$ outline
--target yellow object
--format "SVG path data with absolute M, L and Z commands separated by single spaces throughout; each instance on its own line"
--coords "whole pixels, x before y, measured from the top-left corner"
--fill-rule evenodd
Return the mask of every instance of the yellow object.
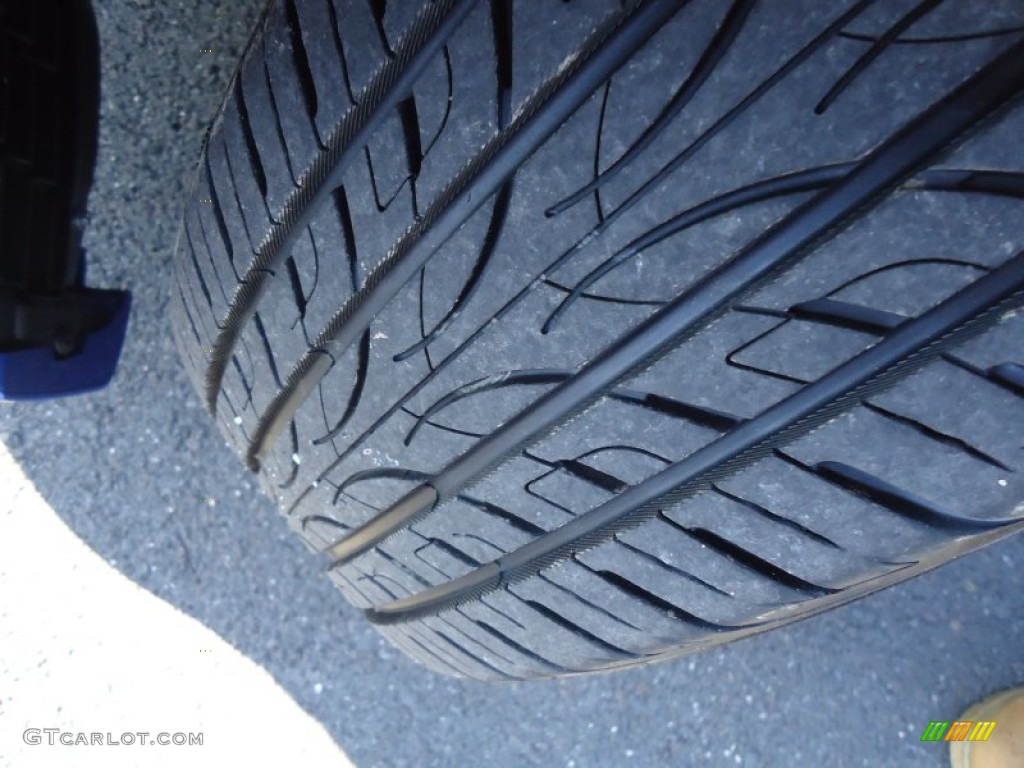
M 954 726 L 965 724 L 971 727 L 958 729 L 965 732 L 958 740 L 947 735 L 946 740 L 950 741 L 950 759 L 953 768 L 1019 768 L 1024 765 L 1024 687 L 1019 687 L 992 695 L 966 710 Z M 985 732 L 974 733 L 984 725 Z M 988 736 L 984 741 L 980 736 Z

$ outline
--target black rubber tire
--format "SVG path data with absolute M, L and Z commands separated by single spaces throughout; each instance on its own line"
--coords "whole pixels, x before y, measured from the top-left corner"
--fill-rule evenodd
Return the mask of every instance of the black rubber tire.
M 330 578 L 397 646 L 438 671 L 484 679 L 544 677 L 642 663 L 700 649 L 782 625 L 895 583 L 1019 529 L 1024 518 L 1023 217 L 1024 19 L 1017 3 L 897 2 L 550 2 L 439 0 L 425 5 L 353 0 L 285 0 L 270 4 L 209 135 L 176 252 L 174 329 L 187 370 L 226 434 L 312 550 L 328 554 Z

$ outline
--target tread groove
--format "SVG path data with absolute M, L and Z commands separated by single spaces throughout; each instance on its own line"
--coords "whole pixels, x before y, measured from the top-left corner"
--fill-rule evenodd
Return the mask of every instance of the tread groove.
M 773 581 L 777 582 L 791 589 L 812 597 L 819 597 L 837 592 L 838 590 L 821 586 L 807 581 L 708 529 L 697 526 L 680 526 L 674 523 L 678 528 L 701 544 L 714 550 L 737 564 Z M 662 516 L 666 520 L 670 519 Z
M 801 535 L 837 550 L 843 549 L 831 539 L 791 519 L 775 513 L 760 505 L 738 495 L 729 492 L 712 483 L 711 487 L 714 492 L 753 511 L 757 514 L 773 522 L 783 526 Z
M 992 380 L 997 382 L 1019 395 L 1024 395 L 1024 368 L 1021 364 L 1008 362 L 991 367 L 988 372 L 988 375 Z
M 964 533 L 1001 524 L 1003 521 L 980 520 L 962 517 L 942 508 L 938 505 L 860 469 L 838 461 L 825 461 L 814 465 L 811 470 L 828 481 L 867 498 L 897 513 L 934 527 Z
M 589 642 L 599 646 L 616 658 L 634 657 L 634 654 L 611 643 L 601 638 L 561 615 L 542 603 L 532 600 L 523 600 L 525 604 L 552 622 L 571 633 L 584 638 Z
M 666 562 L 652 553 L 633 545 L 628 542 L 616 537 L 614 540 L 619 546 L 623 546 L 645 561 L 653 564 L 656 568 L 676 575 L 695 585 L 713 592 L 723 597 L 734 599 L 734 595 L 699 577 L 685 570 Z M 674 527 L 679 527 L 669 519 L 662 517 L 664 521 Z
M 603 579 L 612 585 L 660 611 L 665 612 L 674 619 L 683 623 L 692 625 L 708 631 L 717 632 L 739 628 L 715 623 L 699 617 L 691 613 L 634 583 L 625 577 L 613 571 L 602 570 L 595 573 Z
M 234 251 L 221 208 L 219 197 L 214 183 L 208 155 L 205 155 L 204 168 L 206 176 L 207 186 L 211 196 L 212 203 L 211 207 L 226 254 L 229 262 L 235 269 L 234 260 Z
M 978 460 L 1003 471 L 1012 472 L 1013 470 L 1004 463 L 976 447 L 965 440 L 946 433 L 928 426 L 912 418 L 897 413 L 869 401 L 864 401 L 864 407 L 888 420 L 904 425 L 918 432 L 935 441 L 952 446 Z
M 850 330 L 877 335 L 883 335 L 895 329 L 908 318 L 898 314 L 828 298 L 807 301 L 793 306 L 788 310 L 792 316 L 801 320 L 810 320 Z
M 264 167 L 255 142 L 248 111 L 241 84 L 240 78 L 236 83 L 234 89 L 234 97 L 239 113 L 243 137 L 250 165 L 254 173 L 256 182 L 262 197 L 266 202 L 268 191 L 268 184 Z M 220 206 L 215 206 L 218 210 Z
M 306 298 L 303 292 L 296 264 L 293 257 L 289 257 L 286 261 L 286 266 L 294 301 L 299 312 L 300 321 L 305 318 L 306 310 Z
M 539 664 L 545 668 L 556 672 L 565 671 L 565 668 L 543 657 L 500 632 L 488 623 L 484 621 L 475 621 L 475 624 L 510 647 L 517 652 Z

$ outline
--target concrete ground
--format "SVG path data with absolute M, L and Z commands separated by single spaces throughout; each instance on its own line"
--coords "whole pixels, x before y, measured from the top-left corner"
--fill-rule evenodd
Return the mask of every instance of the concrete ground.
M 0 437 L 55 513 L 110 566 L 207 627 L 266 670 L 359 766 L 614 766 L 631 765 L 942 766 L 947 760 L 944 746 L 918 741 L 929 720 L 954 718 L 967 704 L 991 691 L 1024 682 L 1024 593 L 1020 588 L 1024 539 L 1017 537 L 864 601 L 796 626 L 682 661 L 611 675 L 529 684 L 487 685 L 441 678 L 413 664 L 383 641 L 324 579 L 321 563 L 307 554 L 216 432 L 179 369 L 167 328 L 167 287 L 180 207 L 207 126 L 262 0 L 96 0 L 104 52 L 101 145 L 88 239 L 91 284 L 130 287 L 136 302 L 119 373 L 107 391 L 74 400 L 0 407 Z M 75 604 L 58 603 L 38 564 L 62 567 L 46 532 L 27 524 L 5 525 L 3 533 L 35 555 L 21 572 L 5 566 L 1 590 L 16 589 L 48 604 L 52 613 L 75 612 Z M 281 713 L 277 729 L 251 717 L 239 699 L 209 702 L 207 737 L 245 742 L 236 722 L 252 723 L 247 739 L 269 743 L 282 739 L 314 748 L 318 731 Z M 98 697 L 124 710 L 158 697 L 185 723 L 196 722 L 199 701 L 154 676 L 148 689 L 134 689 L 130 700 Z M 147 622 L 112 585 L 104 605 L 125 605 L 125 612 L 109 612 L 111 647 Z M 3 650 L 47 641 L 48 626 L 19 620 L 16 611 L 3 619 Z M 7 694 L 16 667 L 6 658 L 0 668 L 0 720 L 25 718 Z M 126 641 L 122 657 L 106 661 L 112 680 L 142 652 Z M 100 707 L 80 730 L 106 730 Z M 103 687 L 99 673 L 84 684 Z M 9 737 L 0 729 L 0 755 Z
M 272 677 L 213 632 L 118 573 L 70 531 L 45 502 L 5 448 L 0 444 L 0 642 L 4 652 L 0 662 L 0 763 L 24 768 L 62 764 L 78 766 L 224 766 L 238 763 L 352 766 L 323 727 L 298 707 Z

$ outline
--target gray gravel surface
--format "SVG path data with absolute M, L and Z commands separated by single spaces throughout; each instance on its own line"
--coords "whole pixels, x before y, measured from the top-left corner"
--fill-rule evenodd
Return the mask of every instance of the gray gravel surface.
M 1024 680 L 1024 593 L 1020 588 L 1024 539 L 1016 537 L 865 601 L 783 630 L 680 661 L 609 675 L 536 683 L 486 685 L 441 678 L 416 666 L 382 640 L 322 577 L 322 564 L 305 551 L 220 437 L 179 368 L 167 325 L 168 286 L 178 218 L 206 125 L 213 115 L 263 0 L 97 0 L 103 55 L 101 144 L 87 240 L 92 285 L 128 287 L 134 294 L 134 311 L 118 375 L 107 391 L 77 399 L 0 407 L 0 435 L 56 512 L 113 566 L 159 596 L 198 618 L 268 670 L 303 707 L 321 721 L 358 766 L 505 765 L 583 766 L 600 765 L 938 766 L 946 763 L 946 749 L 917 741 L 929 719 L 953 719 L 973 699 Z

